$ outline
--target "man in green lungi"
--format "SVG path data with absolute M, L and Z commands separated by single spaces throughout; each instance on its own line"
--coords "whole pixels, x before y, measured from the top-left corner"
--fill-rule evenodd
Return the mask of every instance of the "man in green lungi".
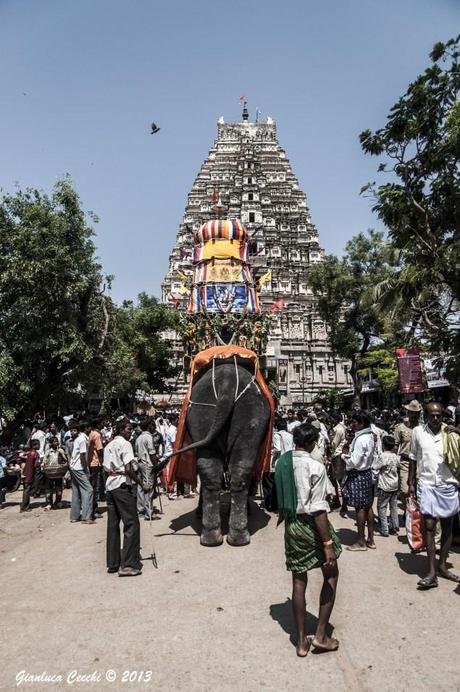
M 310 646 L 319 651 L 336 651 L 339 645 L 338 640 L 327 636 L 326 631 L 334 604 L 339 574 L 337 560 L 342 551 L 341 544 L 327 516 L 330 510 L 327 500 L 327 476 L 325 466 L 309 456 L 318 440 L 319 430 L 306 422 L 293 430 L 295 450 L 287 452 L 278 459 L 275 472 L 275 479 L 279 509 L 279 522 L 285 520 L 285 548 L 287 569 L 292 572 L 293 587 L 292 596 L 293 613 L 298 635 L 296 650 L 298 656 L 302 657 L 307 656 Z M 305 633 L 305 623 L 306 603 L 305 598 L 308 571 L 319 567 L 322 571 L 324 580 L 320 596 L 318 623 L 315 635 L 310 640 Z

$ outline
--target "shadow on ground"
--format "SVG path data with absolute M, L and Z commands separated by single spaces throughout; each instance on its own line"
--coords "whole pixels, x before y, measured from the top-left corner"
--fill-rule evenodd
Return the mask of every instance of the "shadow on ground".
M 416 575 L 420 577 L 425 576 L 427 571 L 427 559 L 426 554 L 412 553 L 405 553 L 395 552 L 395 558 L 397 559 L 400 569 L 410 575 Z
M 292 611 L 292 602 L 290 598 L 287 598 L 285 602 L 270 605 L 269 611 L 271 616 L 289 636 L 290 641 L 294 647 L 297 643 L 297 634 Z M 306 635 L 311 636 L 315 634 L 318 623 L 318 618 L 313 614 L 307 611 L 306 614 Z M 327 636 L 332 636 L 334 628 L 330 623 L 327 629 Z
M 177 534 L 189 527 L 197 534 L 201 534 L 201 517 L 198 515 L 196 506 L 193 509 L 179 516 L 171 521 L 169 527 L 173 533 Z M 271 516 L 262 509 L 252 500 L 250 500 L 248 511 L 248 527 L 250 535 L 253 535 L 262 528 L 266 527 L 271 519 Z M 223 535 L 228 535 L 228 520 L 230 508 L 230 497 L 229 493 L 222 493 L 220 505 L 222 531 Z M 194 535 L 190 533 L 181 533 L 181 535 Z
M 342 545 L 347 546 L 353 545 L 357 540 L 357 531 L 347 528 L 336 528 L 336 532 Z

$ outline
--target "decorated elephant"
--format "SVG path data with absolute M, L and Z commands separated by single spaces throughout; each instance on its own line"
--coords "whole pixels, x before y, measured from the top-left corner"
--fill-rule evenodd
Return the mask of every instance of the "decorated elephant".
M 224 471 L 228 474 L 231 499 L 227 542 L 234 546 L 243 546 L 250 542 L 247 512 L 248 490 L 252 477 L 260 478 L 270 458 L 274 410 L 273 400 L 258 367 L 258 361 L 255 353 L 238 346 L 212 347 L 198 354 L 193 362 L 190 388 L 182 408 L 175 448 L 175 453 L 170 470 L 170 479 L 193 482 L 197 472 L 200 476 L 202 497 L 202 531 L 200 541 L 204 546 L 217 546 L 223 542 L 219 501 Z M 191 444 L 182 445 L 191 439 Z

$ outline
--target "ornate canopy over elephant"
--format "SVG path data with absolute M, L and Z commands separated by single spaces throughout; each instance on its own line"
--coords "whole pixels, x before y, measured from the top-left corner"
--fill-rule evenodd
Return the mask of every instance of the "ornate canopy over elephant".
M 269 316 L 261 313 L 257 291 L 248 260 L 249 250 L 249 233 L 238 219 L 219 219 L 205 222 L 194 236 L 194 255 L 193 278 L 188 302 L 187 313 L 184 317 L 183 335 L 184 351 L 189 360 L 199 351 L 214 345 L 229 343 L 235 343 L 253 350 L 259 355 L 263 352 L 269 333 Z

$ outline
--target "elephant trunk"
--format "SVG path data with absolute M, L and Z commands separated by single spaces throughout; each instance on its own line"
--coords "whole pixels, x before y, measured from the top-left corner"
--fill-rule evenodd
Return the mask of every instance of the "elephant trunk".
M 166 457 L 164 457 L 165 460 L 170 458 L 195 449 L 205 447 L 212 443 L 217 437 L 223 428 L 234 407 L 234 386 L 230 383 L 228 390 L 224 389 L 219 395 L 216 405 L 214 418 L 208 433 L 203 439 L 195 442 L 178 450 L 174 451 Z

